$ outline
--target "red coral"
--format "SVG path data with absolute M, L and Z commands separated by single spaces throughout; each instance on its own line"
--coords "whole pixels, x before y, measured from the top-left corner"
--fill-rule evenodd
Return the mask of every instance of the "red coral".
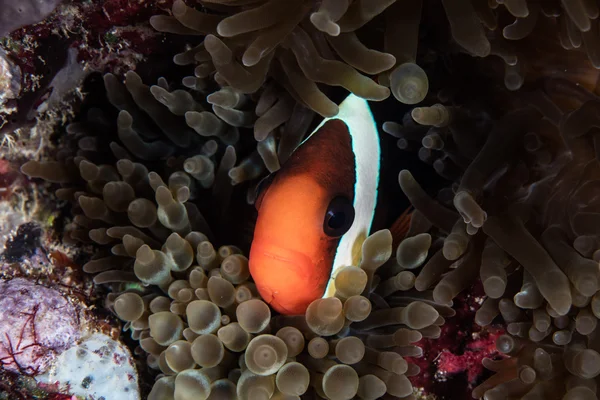
M 173 0 L 140 0 L 136 1 L 122 0 L 112 0 L 85 2 L 72 0 L 66 1 L 48 18 L 40 23 L 15 30 L 10 36 L 12 40 L 7 49 L 12 57 L 18 62 L 24 74 L 44 76 L 51 74 L 53 69 L 60 68 L 64 57 L 52 53 L 44 55 L 44 49 L 74 47 L 78 48 L 78 61 L 91 61 L 93 67 L 101 70 L 110 68 L 119 63 L 119 59 L 130 58 L 132 54 L 147 55 L 159 49 L 161 35 L 151 29 L 148 22 L 152 15 L 160 14 L 171 7 Z M 25 83 L 25 90 L 31 90 L 33 83 L 29 81 Z
M 470 399 L 470 390 L 485 377 L 485 371 L 481 364 L 481 360 L 486 357 L 492 358 L 498 355 L 495 345 L 496 338 L 504 332 L 503 328 L 495 326 L 483 328 L 474 323 L 474 317 L 483 296 L 482 284 L 478 282 L 454 300 L 455 317 L 447 318 L 439 339 L 424 339 L 416 344 L 423 349 L 423 358 L 407 358 L 408 361 L 414 363 L 420 367 L 421 371 L 419 375 L 409 378 L 415 387 L 422 388 L 426 394 L 434 394 L 441 398 L 450 393 L 464 393 L 465 399 Z
M 494 329 L 480 333 L 474 333 L 473 336 L 480 337 L 467 344 L 466 348 L 463 353 L 459 355 L 451 353 L 448 351 L 443 351 L 440 355 L 437 362 L 438 373 L 445 375 L 453 374 L 466 371 L 467 375 L 467 379 L 469 383 L 474 383 L 484 370 L 481 361 L 486 357 L 496 354 L 496 345 L 495 347 L 496 338 L 503 332 L 498 329 Z
M 93 24 L 90 28 L 97 32 L 101 30 L 109 29 L 115 26 L 125 26 L 148 21 L 150 17 L 158 12 L 158 10 L 170 8 L 172 4 L 173 0 L 163 0 L 155 1 L 151 0 L 141 1 L 119 0 L 107 0 L 103 2 L 94 2 L 88 6 L 86 14 L 86 19 Z

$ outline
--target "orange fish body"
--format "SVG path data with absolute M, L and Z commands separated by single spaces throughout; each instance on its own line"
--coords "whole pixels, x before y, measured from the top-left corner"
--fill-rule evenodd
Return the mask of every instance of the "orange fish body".
M 280 313 L 290 315 L 303 314 L 311 302 L 319 298 L 332 296 L 335 292 L 334 277 L 340 268 L 358 263 L 358 250 L 371 229 L 377 198 L 381 152 L 377 128 L 367 102 L 351 94 L 340 105 L 340 111 L 336 117 L 325 119 L 270 179 L 257 198 L 256 205 L 258 216 L 249 258 L 250 272 L 262 298 Z

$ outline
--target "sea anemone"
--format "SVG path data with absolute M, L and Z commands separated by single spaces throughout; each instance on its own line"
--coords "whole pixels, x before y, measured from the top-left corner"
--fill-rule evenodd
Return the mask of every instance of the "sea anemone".
M 520 96 L 501 114 L 473 112 L 473 108 L 458 102 L 444 105 L 442 96 L 438 95 L 440 103 L 414 108 L 406 117 L 403 124 L 388 122 L 383 128 L 398 138 L 400 147 L 409 148 L 420 142 L 419 157 L 452 183 L 451 187 L 442 189 L 436 199 L 430 197 L 406 169 L 399 173 L 399 185 L 417 211 L 413 217 L 426 222 L 398 247 L 397 264 L 408 269 L 425 262 L 416 276 L 415 287 L 419 291 L 432 287 L 435 303 L 450 305 L 453 298 L 479 278 L 487 297 L 475 317 L 476 323 L 485 327 L 501 316 L 508 332 L 497 339 L 497 350 L 511 358 L 499 360 L 484 359 L 484 366 L 497 373 L 473 390 L 473 397 L 491 399 L 513 397 L 526 399 L 549 398 L 595 398 L 595 379 L 600 373 L 600 349 L 597 344 L 597 311 L 595 305 L 600 279 L 597 255 L 597 231 L 595 227 L 595 177 L 599 168 L 597 146 L 594 140 L 596 95 L 564 79 L 549 78 L 536 85 L 521 89 Z M 430 247 L 431 256 L 423 261 Z
M 239 396 L 251 390 L 265 390 L 272 395 L 276 387 L 284 394 L 309 391 L 309 385 L 289 387 L 287 376 L 299 368 L 310 376 L 310 391 L 333 394 L 340 383 L 349 387 L 338 398 L 352 398 L 366 384 L 400 397 L 411 395 L 413 389 L 407 377 L 418 373 L 418 367 L 407 363 L 402 356 L 418 357 L 422 353 L 413 343 L 424 337 L 436 337 L 445 318 L 454 314 L 449 307 L 434 305 L 431 296 L 386 299 L 391 292 L 411 289 L 415 277 L 404 273 L 398 287 L 386 281 L 387 292 L 373 293 L 376 271 L 392 255 L 392 237 L 387 229 L 373 234 L 363 244 L 362 264 L 345 268 L 336 276 L 337 297 L 315 301 L 301 317 L 273 316 L 249 279 L 248 261 L 236 246 L 212 244 L 220 237 L 211 230 L 200 209 L 212 209 L 202 198 L 208 192 L 226 205 L 236 176 L 239 182 L 260 177 L 270 157 L 277 160 L 274 148 L 261 151 L 261 142 L 246 161 L 234 168 L 236 152 L 233 145 L 243 148 L 238 130 L 204 109 L 187 91 L 169 91 L 163 80 L 151 88 L 142 84 L 138 75 L 130 71 L 123 86 L 112 74 L 103 76 L 109 102 L 119 109 L 115 141 L 105 133 L 115 129 L 99 109 L 90 109 L 87 120 L 68 125 L 65 146 L 76 145 L 78 155 L 59 162 L 28 161 L 21 169 L 28 175 L 64 185 L 56 193 L 59 198 L 74 201 L 75 224 L 67 230 L 65 239 L 110 246 L 110 254 L 101 251 L 82 268 L 95 276 L 93 282 L 112 286 L 106 302 L 141 344 L 136 353 L 148 352 L 148 364 L 166 376 L 159 379 L 149 397 L 160 398 L 167 395 L 208 397 L 212 391 L 236 389 Z M 208 97 L 234 106 L 236 92 L 219 90 Z M 190 113 L 199 114 L 203 124 L 190 128 Z M 116 166 L 92 163 L 94 159 L 108 160 L 117 159 Z M 202 132 L 219 140 L 202 137 Z M 158 170 L 149 172 L 145 164 Z M 220 129 L 208 129 L 216 124 Z
M 419 102 L 427 89 L 416 90 L 415 86 L 427 86 L 425 73 L 415 64 L 418 23 L 404 33 L 412 34 L 414 40 L 402 40 L 400 45 L 393 44 L 393 37 L 386 37 L 387 53 L 369 49 L 359 40 L 356 31 L 390 7 L 395 1 L 325 1 L 317 5 L 311 1 L 296 1 L 292 3 L 280 0 L 239 2 L 217 1 L 205 2 L 201 11 L 188 6 L 181 0 L 173 2 L 172 16 L 155 16 L 150 21 L 153 27 L 160 31 L 173 33 L 206 35 L 203 43 L 174 57 L 175 63 L 182 65 L 198 63 L 194 74 L 201 76 L 214 72 L 218 82 L 246 93 L 255 93 L 266 80 L 273 79 L 286 89 L 295 100 L 325 117 L 337 114 L 337 105 L 326 96 L 318 84 L 340 86 L 366 99 L 380 101 L 389 96 L 391 90 L 360 73 L 375 75 L 389 71 L 396 65 L 400 67 L 391 75 L 384 75 L 392 84 L 392 92 L 411 103 Z M 421 12 L 417 6 L 413 16 L 418 20 Z M 416 77 L 424 81 L 415 81 Z

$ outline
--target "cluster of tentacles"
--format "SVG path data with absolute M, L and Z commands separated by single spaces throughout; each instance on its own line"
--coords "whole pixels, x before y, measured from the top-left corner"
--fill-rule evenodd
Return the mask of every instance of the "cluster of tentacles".
M 398 265 L 390 268 L 419 269 L 416 274 L 415 288 L 422 292 L 433 286 L 432 296 L 437 304 L 451 305 L 452 299 L 478 279 L 482 281 L 486 297 L 474 319 L 483 327 L 503 319 L 508 332 L 497 340 L 497 350 L 511 357 L 501 360 L 484 360 L 484 366 L 497 373 L 473 390 L 473 398 L 574 399 L 595 399 L 600 366 L 598 319 L 600 315 L 598 303 L 600 286 L 597 185 L 600 162 L 596 132 L 598 121 L 598 97 L 584 88 L 562 79 L 547 79 L 541 87 L 524 89 L 503 115 L 475 112 L 473 106 L 442 98 L 445 102 L 414 108 L 401 123 L 387 122 L 383 129 L 398 138 L 399 148 L 418 149 L 419 157 L 452 183 L 451 187 L 442 189 L 436 199 L 429 196 L 406 169 L 399 174 L 400 186 L 415 208 L 409 237 L 398 248 Z
M 597 49 L 600 42 L 597 23 L 599 8 L 595 0 L 532 1 L 524 0 L 500 1 L 496 0 L 450 1 L 422 0 L 407 2 L 391 0 L 303 0 L 290 3 L 283 0 L 202 1 L 199 8 L 188 5 L 182 0 L 175 0 L 170 15 L 153 16 L 150 23 L 159 31 L 187 35 L 205 35 L 200 44 L 174 57 L 175 63 L 180 65 L 197 64 L 194 77 L 186 78 L 186 84 L 193 88 L 201 78 L 212 75 L 219 84 L 232 87 L 245 93 L 254 93 L 267 81 L 273 79 L 286 89 L 295 100 L 323 116 L 335 115 L 338 106 L 326 97 L 326 85 L 343 87 L 359 96 L 376 101 L 386 99 L 391 92 L 397 100 L 407 104 L 415 104 L 425 99 L 429 86 L 429 80 L 417 50 L 425 53 L 430 49 L 419 47 L 419 38 L 427 35 L 427 29 L 440 23 L 448 23 L 451 35 L 443 37 L 446 43 L 433 43 L 432 48 L 465 53 L 478 57 L 496 56 L 503 60 L 506 87 L 513 91 L 521 87 L 528 73 L 536 74 L 550 58 L 552 49 L 546 46 L 549 31 L 566 50 L 584 50 L 593 65 L 600 66 Z M 433 17 L 440 8 L 444 11 L 441 19 Z M 367 47 L 363 42 L 376 43 L 375 48 Z

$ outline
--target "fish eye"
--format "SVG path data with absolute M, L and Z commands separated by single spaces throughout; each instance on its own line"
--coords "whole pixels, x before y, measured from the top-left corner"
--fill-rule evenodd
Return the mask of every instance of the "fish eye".
M 355 211 L 350 199 L 344 196 L 337 196 L 330 201 L 325 216 L 323 228 L 325 234 L 331 237 L 340 237 L 348 231 L 352 225 L 355 217 Z

